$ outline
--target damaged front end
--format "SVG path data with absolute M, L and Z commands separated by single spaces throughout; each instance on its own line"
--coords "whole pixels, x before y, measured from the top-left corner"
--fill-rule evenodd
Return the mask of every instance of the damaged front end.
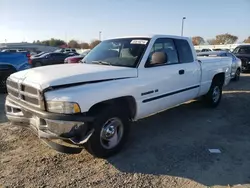
M 94 131 L 95 130 L 91 127 L 91 123 L 94 118 L 88 117 L 84 113 L 76 114 L 60 114 L 52 113 L 41 110 L 29 105 L 23 101 L 17 99 L 9 94 L 6 99 L 5 107 L 6 113 L 7 118 L 11 121 L 12 124 L 17 125 L 25 126 L 31 128 L 38 136 L 43 141 L 58 152 L 73 154 L 80 153 L 83 148 L 83 144 L 86 143 Z

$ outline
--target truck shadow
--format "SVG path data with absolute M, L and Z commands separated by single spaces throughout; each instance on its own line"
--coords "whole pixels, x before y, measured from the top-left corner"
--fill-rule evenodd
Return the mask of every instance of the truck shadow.
M 197 101 L 174 108 L 133 124 L 131 130 L 131 135 L 128 143 L 123 151 L 117 155 L 107 160 L 120 171 L 130 173 L 137 173 L 157 175 L 165 175 L 185 178 L 190 179 L 207 186 L 245 184 L 250 182 L 250 141 L 249 137 L 250 133 L 249 114 L 248 104 L 250 103 L 250 84 L 247 89 L 245 85 L 238 86 L 236 82 L 231 84 L 235 87 L 243 87 L 243 90 L 234 89 L 235 91 L 231 92 L 230 87 L 225 89 L 222 102 L 218 108 L 214 109 L 205 108 L 201 102 Z M 219 154 L 211 154 L 207 149 L 218 148 L 222 152 Z M 250 77 L 244 77 L 241 82 L 250 82 Z
M 6 118 L 4 106 L 5 102 L 5 96 L 7 95 L 0 93 L 0 123 L 7 122 L 7 118 Z

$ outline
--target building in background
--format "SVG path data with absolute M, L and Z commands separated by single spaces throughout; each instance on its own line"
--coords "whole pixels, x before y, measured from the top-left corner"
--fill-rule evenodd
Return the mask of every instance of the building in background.
M 47 46 L 46 45 L 30 43 L 24 42 L 20 42 L 22 43 L 0 43 L 0 50 L 7 49 L 20 49 L 27 50 L 33 52 L 39 53 L 40 52 L 49 52 L 54 51 L 60 48 L 57 47 Z

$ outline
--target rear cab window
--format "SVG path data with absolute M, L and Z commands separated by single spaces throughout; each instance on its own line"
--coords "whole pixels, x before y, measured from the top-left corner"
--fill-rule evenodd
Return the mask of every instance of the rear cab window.
M 193 54 L 190 46 L 188 42 L 186 41 L 188 40 L 178 39 L 173 40 L 175 41 L 176 46 L 179 56 L 179 62 L 182 63 L 186 63 L 193 62 L 194 60 Z

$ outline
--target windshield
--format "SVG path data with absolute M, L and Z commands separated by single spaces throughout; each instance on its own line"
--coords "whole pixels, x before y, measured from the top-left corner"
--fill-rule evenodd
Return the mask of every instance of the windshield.
M 85 56 L 91 51 L 87 50 L 82 53 L 81 52 L 81 56 Z
M 244 54 L 250 54 L 250 46 L 241 46 L 243 47 L 238 47 L 234 49 L 233 53 Z
M 39 56 L 40 57 L 44 57 L 50 54 L 51 53 L 45 53 Z
M 148 44 L 149 40 L 148 38 L 124 38 L 122 39 L 116 39 L 108 40 L 104 41 L 97 45 L 94 49 L 89 52 L 87 56 L 82 60 L 83 63 L 92 64 L 112 65 L 113 66 L 135 67 L 136 67 L 146 48 Z
M 60 52 L 65 50 L 63 49 L 58 49 L 53 52 Z

